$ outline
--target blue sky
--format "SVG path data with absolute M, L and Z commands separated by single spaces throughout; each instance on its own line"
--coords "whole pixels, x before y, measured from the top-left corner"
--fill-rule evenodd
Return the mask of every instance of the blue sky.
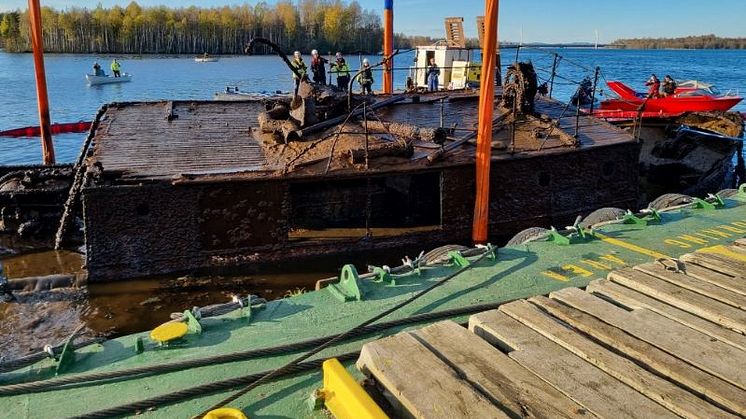
M 601 42 L 609 42 L 617 38 L 632 37 L 670 37 L 714 33 L 719 36 L 734 37 L 746 37 L 746 0 L 595 0 L 502 0 L 500 7 L 500 38 L 507 41 L 519 41 L 522 28 L 524 42 L 559 42 L 594 41 L 594 30 L 598 30 Z M 394 0 L 395 16 L 395 30 L 402 33 L 428 35 L 436 37 L 443 36 L 443 18 L 447 16 L 464 16 L 467 35 L 476 36 L 476 16 L 483 14 L 484 0 Z M 192 4 L 205 7 L 244 3 L 227 0 L 139 0 L 140 5 L 188 6 Z M 74 5 L 94 8 L 99 1 L 71 0 L 41 0 L 43 5 L 62 8 Z M 27 0 L 0 0 L 0 11 L 26 7 Z M 365 8 L 382 11 L 384 0 L 357 0 Z M 104 7 L 115 4 L 126 5 L 130 0 L 101 0 Z M 253 5 L 257 1 L 247 1 Z

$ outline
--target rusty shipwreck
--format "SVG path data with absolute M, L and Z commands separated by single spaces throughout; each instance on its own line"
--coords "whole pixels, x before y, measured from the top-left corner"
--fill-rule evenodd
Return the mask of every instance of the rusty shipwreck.
M 246 266 L 324 255 L 354 254 L 406 246 L 431 246 L 469 240 L 475 185 L 473 142 L 477 102 L 469 93 L 351 97 L 335 89 L 302 83 L 297 97 L 235 102 L 177 101 L 109 104 L 98 114 L 78 168 L 70 197 L 78 196 L 80 205 L 67 205 L 60 236 L 75 228 L 76 217 L 83 227 L 87 268 L 90 280 L 116 280 L 142 276 Z M 535 225 L 570 225 L 577 216 L 600 207 L 634 208 L 638 198 L 638 143 L 623 130 L 589 116 L 561 117 L 565 104 L 535 96 L 535 84 L 530 83 L 530 66 L 517 66 L 506 77 L 505 95 L 496 98 L 498 109 L 494 122 L 489 233 L 496 241 Z

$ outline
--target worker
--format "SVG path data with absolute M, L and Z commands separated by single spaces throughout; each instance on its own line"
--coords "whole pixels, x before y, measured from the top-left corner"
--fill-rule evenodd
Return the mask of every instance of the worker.
M 341 53 L 337 51 L 335 63 L 331 64 L 330 73 L 337 73 L 337 84 L 340 89 L 347 91 L 350 80 L 350 72 L 349 67 Z
M 120 77 L 121 75 L 120 70 L 121 72 L 121 66 L 117 59 L 113 59 L 113 60 L 110 67 L 114 75 L 114 77 Z
M 667 97 L 668 96 L 672 96 L 675 94 L 677 86 L 676 82 L 674 81 L 670 75 L 666 75 L 664 78 L 662 85 L 663 96 Z
M 438 81 L 440 73 L 440 70 L 435 61 L 435 58 L 430 58 L 429 63 L 427 67 L 426 73 L 426 77 L 429 91 L 438 91 Z
M 362 94 L 373 94 L 372 89 L 372 85 L 374 81 L 372 74 L 372 71 L 370 67 L 369 61 L 367 58 L 363 60 L 363 67 L 358 79 L 362 89 Z
M 318 51 L 315 48 L 312 52 L 311 70 L 313 75 L 313 82 L 322 85 L 326 85 L 326 76 L 325 63 L 328 63 L 328 60 L 319 55 Z
M 294 58 L 291 64 L 294 68 L 296 70 L 293 74 L 293 78 L 295 82 L 295 91 L 297 95 L 297 93 L 301 80 L 307 79 L 307 65 L 303 62 L 301 54 L 299 51 L 294 51 Z
M 660 84 L 659 80 L 655 74 L 651 74 L 651 76 L 645 84 L 645 86 L 649 86 L 647 97 L 648 99 L 653 98 L 658 98 L 659 96 Z
M 96 61 L 93 66 L 93 71 L 95 76 L 106 76 L 105 72 L 102 69 L 99 63 Z

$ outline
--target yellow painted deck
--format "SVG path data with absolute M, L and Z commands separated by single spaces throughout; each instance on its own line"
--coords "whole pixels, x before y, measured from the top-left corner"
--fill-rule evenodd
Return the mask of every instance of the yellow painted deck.
M 593 418 L 723 418 L 746 417 L 746 242 L 742 239 L 730 245 L 710 247 L 677 259 L 664 259 L 611 272 L 607 278 L 591 282 L 586 289 L 568 288 L 543 296 L 508 303 L 495 310 L 472 315 L 466 328 L 449 320 L 368 343 L 363 348 L 356 367 L 372 379 L 390 404 L 386 408 L 393 416 L 424 418 Z

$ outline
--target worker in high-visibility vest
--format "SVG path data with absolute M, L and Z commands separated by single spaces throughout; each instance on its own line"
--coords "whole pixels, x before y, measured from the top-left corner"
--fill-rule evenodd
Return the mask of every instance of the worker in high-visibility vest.
M 120 77 L 121 75 L 121 67 L 117 59 L 113 59 L 113 60 L 110 67 L 114 75 L 114 77 Z
M 307 78 L 307 67 L 302 58 L 300 51 L 294 51 L 294 58 L 291 64 L 294 68 L 297 71 L 293 73 L 293 77 L 295 84 L 295 90 L 296 94 L 297 94 L 301 80 Z
M 346 91 L 348 87 L 350 80 L 350 69 L 342 55 L 341 52 L 337 52 L 336 57 L 336 62 L 330 65 L 330 73 L 337 73 L 337 84 L 339 88 Z

